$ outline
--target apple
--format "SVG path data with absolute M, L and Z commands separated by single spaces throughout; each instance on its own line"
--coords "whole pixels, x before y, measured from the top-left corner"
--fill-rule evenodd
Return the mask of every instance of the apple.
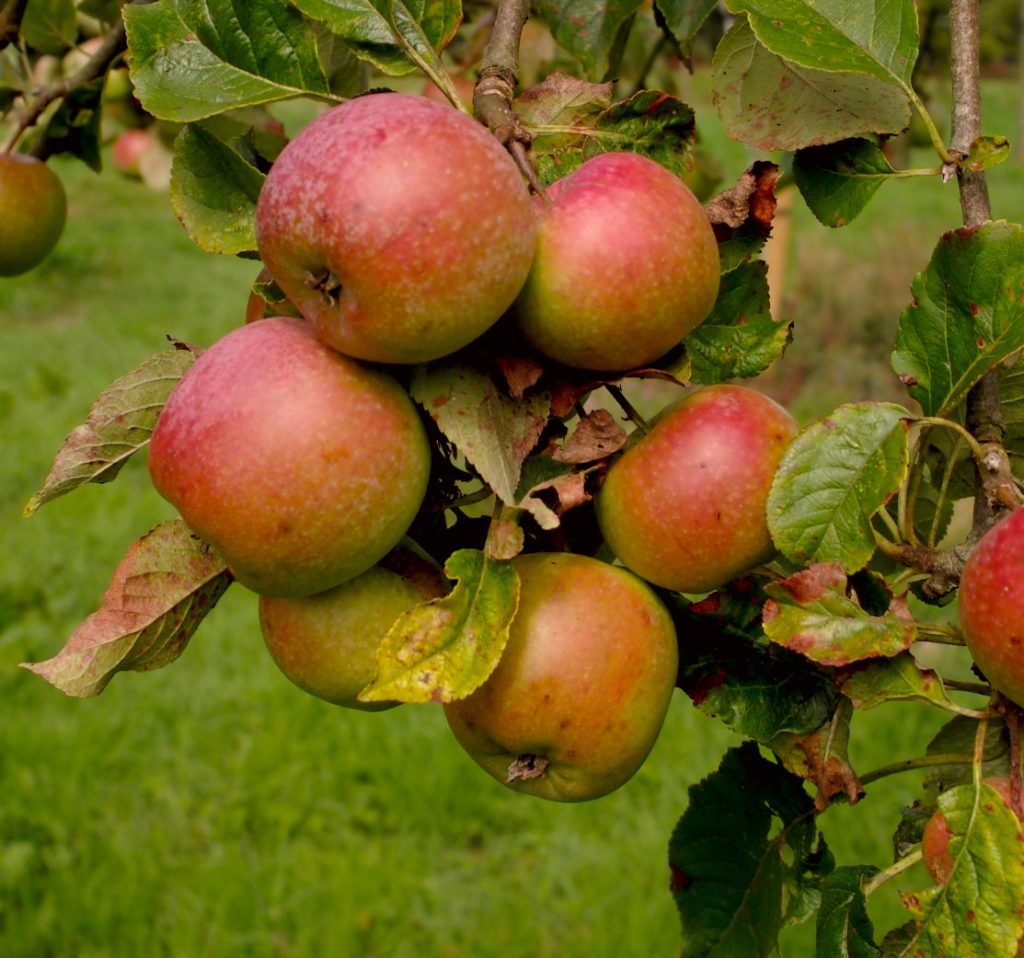
M 678 652 L 674 626 L 668 611 L 649 586 L 625 570 L 587 556 L 565 553 L 523 554 L 512 560 L 521 582 L 520 600 L 501 661 L 486 682 L 468 697 L 445 705 L 446 718 L 457 740 L 488 773 L 514 790 L 557 801 L 581 801 L 606 795 L 625 783 L 641 766 L 659 734 L 677 678 Z
M 930 817 L 922 833 L 921 848 L 924 864 L 930 876 L 936 884 L 943 885 L 947 883 L 954 869 L 954 863 L 949 847 L 950 829 L 945 815 L 940 809 Z M 985 778 L 983 782 L 996 790 L 1008 807 L 1012 808 L 1011 781 L 1006 777 Z
M 637 368 L 660 358 L 706 318 L 716 299 L 720 278 L 718 246 L 709 221 L 699 201 L 683 181 L 652 160 L 633 153 L 605 153 L 587 160 L 577 169 L 547 188 L 546 198 L 535 198 L 540 220 L 534 264 L 515 304 L 514 316 L 525 338 L 542 354 L 571 367 L 607 371 Z
M 318 340 L 302 320 L 275 316 L 238 327 L 201 354 L 172 391 L 159 416 L 150 442 L 149 469 L 155 488 L 176 507 L 193 531 L 221 554 L 237 580 L 257 593 L 275 596 L 302 596 L 324 591 L 369 569 L 398 543 L 419 510 L 427 484 L 431 452 L 423 425 L 407 392 L 391 376 L 335 352 Z
M 667 589 L 698 594 L 713 591 L 730 580 L 771 559 L 775 551 L 767 526 L 766 504 L 773 477 L 787 446 L 799 428 L 792 416 L 775 401 L 752 388 L 718 384 L 695 391 L 662 412 L 647 433 L 634 438 L 610 468 L 595 501 L 599 529 L 617 559 L 644 579 Z
M 38 265 L 54 248 L 63 232 L 67 210 L 67 199 L 61 180 L 46 163 L 30 155 L 7 152 L 0 155 L 0 276 L 12 276 L 24 273 Z
M 111 149 L 111 161 L 116 170 L 126 176 L 141 177 L 141 163 L 143 156 L 157 145 L 157 139 L 151 131 L 140 129 L 130 129 L 124 131 L 116 137 Z
M 379 564 L 330 590 L 312 596 L 289 598 L 262 596 L 259 601 L 259 620 L 265 643 L 275 663 L 286 677 L 308 693 L 343 707 L 372 711 L 394 707 L 398 702 L 360 702 L 356 695 L 374 678 L 376 650 L 385 635 L 401 614 L 418 603 L 442 596 L 447 590 L 447 583 L 439 567 L 408 547 L 400 546 Z
M 974 547 L 965 564 L 959 588 L 959 614 L 966 645 L 978 667 L 995 689 L 1018 705 L 1024 705 L 1024 509 L 1017 509 L 1001 519 L 984 534 Z
M 483 126 L 455 109 L 412 94 L 376 93 L 354 98 L 314 119 L 283 150 L 267 175 L 256 206 L 256 230 L 260 256 L 279 286 L 329 345 L 350 356 L 382 363 L 417 363 L 447 355 L 470 343 L 496 322 L 514 300 L 530 268 L 537 224 L 526 186 L 512 158 Z

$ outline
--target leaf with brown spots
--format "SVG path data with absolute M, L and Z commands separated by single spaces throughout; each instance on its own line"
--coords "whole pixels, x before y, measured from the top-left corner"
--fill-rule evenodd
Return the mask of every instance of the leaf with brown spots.
M 856 709 L 866 710 L 889 701 L 918 700 L 929 702 L 943 708 L 953 709 L 953 704 L 947 694 L 940 675 L 932 669 L 921 667 L 909 651 L 890 657 L 857 662 L 841 669 L 837 675 L 841 690 L 852 702 Z
M 628 437 L 626 432 L 615 420 L 611 413 L 604 409 L 597 409 L 587 414 L 581 419 L 573 433 L 566 439 L 562 446 L 554 451 L 552 457 L 557 462 L 579 464 L 591 462 L 610 456 L 624 447 Z
M 190 532 L 182 520 L 176 519 L 161 523 L 130 547 L 117 569 L 97 611 L 88 616 L 53 659 L 22 666 L 39 675 L 69 696 L 84 697 L 99 695 L 117 671 L 146 671 L 166 666 L 179 657 L 194 632 L 233 580 L 224 562 Z
M 486 680 L 496 666 L 507 643 L 509 626 L 518 607 L 519 579 L 511 563 L 495 560 L 479 550 L 463 549 L 452 554 L 445 565 L 445 574 L 457 583 L 446 597 L 419 604 L 400 616 L 381 643 L 377 653 L 377 670 L 374 679 L 359 695 L 360 701 L 449 702 L 468 696 Z

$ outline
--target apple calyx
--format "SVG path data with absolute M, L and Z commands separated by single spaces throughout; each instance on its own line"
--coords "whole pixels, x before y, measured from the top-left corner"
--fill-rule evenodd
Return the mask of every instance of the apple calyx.
M 507 784 L 519 779 L 526 780 L 542 777 L 551 762 L 545 757 L 530 753 L 524 753 L 510 763 L 506 780 Z
M 339 298 L 338 292 L 342 287 L 342 281 L 328 269 L 325 267 L 316 273 L 306 270 L 305 275 L 305 283 L 309 288 L 319 291 L 326 305 L 333 306 L 337 304 Z

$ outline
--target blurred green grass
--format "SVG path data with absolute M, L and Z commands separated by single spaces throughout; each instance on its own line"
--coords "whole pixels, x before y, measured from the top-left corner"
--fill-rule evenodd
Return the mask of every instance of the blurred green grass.
M 126 180 L 57 162 L 72 197 L 68 229 L 54 255 L 31 275 L 0 282 L 0 421 L 4 445 L 0 474 L 0 949 L 5 958 L 131 956 L 472 956 L 670 956 L 678 953 L 677 919 L 669 891 L 665 846 L 691 785 L 710 772 L 736 738 L 677 693 L 664 732 L 640 774 L 613 796 L 582 806 L 559 806 L 512 794 L 482 774 L 452 740 L 436 707 L 408 707 L 371 715 L 340 710 L 305 696 L 280 677 L 261 645 L 252 595 L 233 588 L 200 630 L 181 660 L 160 673 L 120 675 L 98 700 L 70 701 L 16 664 L 51 656 L 97 601 L 124 549 L 171 510 L 150 488 L 143 460 L 131 463 L 112 485 L 84 487 L 23 521 L 20 509 L 42 481 L 57 446 L 106 384 L 164 346 L 165 334 L 206 345 L 240 322 L 255 264 L 200 254 L 174 220 L 166 197 Z M 827 234 L 796 206 L 784 313 L 797 319 L 796 341 L 766 388 L 800 387 L 789 399 L 804 421 L 843 400 L 889 397 L 884 365 L 912 274 L 924 266 L 938 231 L 957 225 L 953 186 L 895 183 L 852 228 Z M 899 808 L 917 794 L 919 779 L 902 775 L 875 784 L 862 804 L 830 810 L 822 823 L 841 863 L 888 864 Z M 920 751 L 944 716 L 909 704 L 858 716 L 850 749 L 860 772 Z M 999 216 L 1021 217 L 1020 171 L 1006 167 L 992 187 Z M 895 896 L 882 894 L 872 911 L 886 927 L 902 919 Z M 807 927 L 787 937 L 787 956 L 811 955 Z

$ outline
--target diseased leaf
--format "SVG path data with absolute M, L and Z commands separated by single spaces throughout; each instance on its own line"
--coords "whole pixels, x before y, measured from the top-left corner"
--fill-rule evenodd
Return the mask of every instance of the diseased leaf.
M 148 443 L 157 418 L 166 398 L 196 357 L 196 351 L 187 347 L 163 351 L 151 357 L 133 371 L 118 379 L 103 391 L 91 408 L 85 422 L 75 428 L 65 440 L 41 489 L 33 494 L 22 515 L 31 516 L 41 505 L 88 482 L 104 483 L 114 479 L 129 457 Z
M 452 554 L 445 565 L 445 575 L 458 582 L 447 596 L 415 606 L 400 617 L 382 641 L 377 654 L 377 670 L 374 680 L 358 695 L 361 701 L 448 702 L 468 696 L 485 681 L 496 666 L 507 643 L 509 626 L 518 607 L 519 587 L 518 575 L 509 563 L 493 559 L 478 550 L 462 549 Z
M 763 958 L 777 954 L 776 946 L 786 910 L 800 910 L 797 904 L 785 900 L 788 894 L 813 894 L 819 876 L 835 865 L 816 829 L 813 806 L 799 779 L 760 756 L 755 746 L 749 743 L 727 752 L 718 770 L 689 790 L 689 806 L 674 829 L 669 848 L 671 887 L 682 921 L 682 958 L 704 958 L 711 955 Z
M 858 403 L 841 406 L 827 417 L 807 427 L 790 444 L 777 471 L 768 500 L 767 515 L 772 538 L 782 554 L 803 565 L 815 562 L 838 562 L 851 574 L 867 564 L 876 547 L 870 519 L 897 490 L 908 469 L 909 452 L 907 430 L 908 409 L 892 403 Z
M 587 474 L 583 472 L 570 472 L 539 483 L 530 488 L 518 503 L 518 507 L 531 513 L 541 529 L 550 530 L 558 527 L 565 512 L 591 500 L 592 496 L 586 489 Z
M 847 578 L 839 562 L 824 564 L 816 564 L 787 578 L 766 584 L 765 591 L 769 597 L 765 604 L 763 618 L 765 634 L 773 641 L 822 665 L 840 666 L 864 659 L 895 655 L 908 649 L 917 637 L 916 624 L 905 608 L 896 602 L 887 615 L 874 616 L 864 611 L 854 597 L 847 594 Z
M 982 171 L 998 165 L 1008 159 L 1011 151 L 1010 144 L 1006 136 L 981 136 L 972 142 L 965 163 L 967 168 L 976 172 Z
M 756 161 L 742 175 L 734 186 L 714 196 L 704 207 L 719 244 L 721 272 L 725 274 L 747 263 L 760 252 L 770 234 L 777 203 L 775 189 L 782 172 L 776 164 L 765 161 Z
M 913 302 L 903 311 L 892 357 L 893 369 L 908 386 L 909 394 L 920 403 L 926 416 L 943 416 L 957 407 L 987 370 L 1024 347 L 1024 226 L 1006 221 L 992 221 L 975 230 L 959 229 L 942 236 L 925 271 L 917 275 L 912 282 Z
M 532 5 L 537 14 L 549 27 L 556 41 L 582 64 L 589 78 L 593 80 L 609 79 L 633 17 L 642 4 L 640 0 L 539 0 Z
M 839 227 L 847 224 L 859 215 L 894 171 L 877 143 L 863 138 L 852 138 L 825 146 L 809 147 L 798 151 L 794 158 L 792 171 L 795 182 L 808 207 L 819 221 L 828 227 Z
M 546 77 L 543 81 L 520 94 L 512 104 L 516 112 L 527 127 L 538 136 L 548 136 L 557 139 L 575 135 L 562 129 L 557 133 L 543 133 L 543 127 L 556 126 L 562 128 L 579 126 L 588 127 L 593 125 L 598 115 L 612 105 L 613 82 L 593 83 L 556 71 Z
M 712 101 L 731 137 L 759 149 L 795 150 L 871 133 L 897 133 L 906 128 L 911 117 L 907 93 L 897 83 L 866 73 L 851 70 L 832 72 L 785 58 L 767 48 L 751 28 L 746 18 L 739 18 L 716 48 L 712 77 Z M 804 48 L 814 49 L 818 42 L 809 43 L 805 34 Z
M 946 692 L 940 675 L 932 669 L 921 667 L 911 653 L 907 651 L 890 657 L 861 661 L 842 670 L 839 677 L 841 690 L 850 698 L 856 708 L 866 710 L 893 700 L 922 700 L 943 707 L 951 707 L 952 703 Z
M 413 397 L 435 421 L 441 431 L 471 463 L 504 503 L 513 506 L 523 462 L 536 444 L 548 418 L 551 399 L 548 393 L 541 392 L 519 400 L 513 399 L 498 388 L 489 376 L 465 364 L 453 363 L 419 372 L 414 378 L 410 390 Z
M 88 697 L 100 694 L 117 671 L 144 671 L 164 667 L 179 657 L 194 632 L 233 580 L 224 562 L 189 531 L 181 519 L 163 522 L 132 545 L 118 566 L 98 609 L 78 627 L 55 658 L 23 667 L 39 675 L 69 696 Z
M 824 881 L 821 888 L 822 898 L 816 922 L 816 958 L 875 958 L 882 952 L 874 942 L 874 929 L 866 909 L 866 899 L 863 889 L 864 883 L 878 873 L 878 868 L 868 865 L 838 867 Z
M 627 433 L 616 421 L 610 412 L 604 409 L 596 409 L 583 416 L 572 433 L 566 439 L 563 444 L 552 453 L 552 458 L 557 462 L 575 464 L 592 462 L 609 456 L 623 448 L 628 438 Z
M 206 252 L 218 254 L 235 254 L 256 249 L 255 224 L 255 206 L 264 178 L 262 173 L 235 150 L 198 124 L 189 124 L 182 129 L 175 141 L 175 154 L 171 175 L 171 203 L 178 218 L 195 244 Z
M 949 851 L 953 861 L 953 872 L 945 885 L 921 891 L 900 893 L 916 925 L 903 949 L 891 953 L 908 956 L 920 954 L 989 958 L 1014 958 L 1024 927 L 1021 905 L 1024 894 L 1024 847 L 1020 823 L 992 786 L 983 783 L 978 790 L 973 784 L 958 786 L 938 796 L 938 806 L 949 824 Z
M 694 383 L 708 385 L 736 378 L 747 378 L 758 375 L 779 358 L 792 339 L 792 322 L 776 322 L 771 315 L 767 277 L 767 264 L 760 260 L 746 263 L 722 276 L 718 297 L 711 312 L 704 322 L 686 337 L 684 343 L 691 366 L 691 376 Z
M 227 0 L 161 0 L 147 5 L 127 4 L 123 12 L 128 35 L 128 59 L 134 90 L 146 111 L 161 119 L 187 123 L 234 108 L 279 100 L 303 94 L 327 96 L 331 93 L 317 54 L 317 39 L 310 23 L 286 0 L 249 0 L 245 4 Z
M 293 0 L 295 6 L 308 16 L 325 24 L 331 32 L 348 42 L 354 53 L 390 75 L 402 75 L 416 69 L 420 62 L 438 64 L 437 54 L 450 42 L 462 19 L 462 0 L 334 0 Z

